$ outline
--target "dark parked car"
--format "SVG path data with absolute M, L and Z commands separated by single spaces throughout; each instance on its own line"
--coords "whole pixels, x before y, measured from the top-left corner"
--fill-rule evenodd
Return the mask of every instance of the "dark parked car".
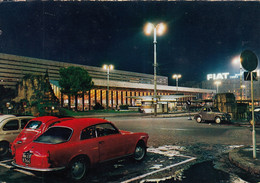
M 221 112 L 217 109 L 219 108 L 204 106 L 200 111 L 199 113 L 194 116 L 194 119 L 199 123 L 203 122 L 204 121 L 215 121 L 215 123 L 219 124 L 224 121 L 229 122 L 231 121 L 231 115 L 227 113 Z

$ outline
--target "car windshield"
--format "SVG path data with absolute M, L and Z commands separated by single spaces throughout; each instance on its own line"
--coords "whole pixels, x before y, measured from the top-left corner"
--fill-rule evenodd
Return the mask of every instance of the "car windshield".
M 217 108 L 212 108 L 212 112 L 219 112 L 219 109 Z
M 64 127 L 53 127 L 51 128 L 50 128 L 43 134 L 37 138 L 34 142 L 44 143 L 51 144 L 55 144 L 62 143 L 68 141 L 71 136 L 72 132 L 72 130 L 68 128 Z
M 25 128 L 28 129 L 33 129 L 33 130 L 37 129 L 41 126 L 42 122 L 40 121 L 30 121 L 26 126 Z

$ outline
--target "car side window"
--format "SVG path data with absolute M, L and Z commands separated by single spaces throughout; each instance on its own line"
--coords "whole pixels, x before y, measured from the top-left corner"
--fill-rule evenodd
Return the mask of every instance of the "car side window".
M 95 131 L 95 127 L 93 126 L 89 127 L 88 127 L 82 130 L 80 140 L 82 140 L 94 138 L 96 137 Z
M 3 130 L 5 131 L 14 130 L 18 130 L 19 128 L 19 120 L 11 120 L 9 121 L 4 125 Z
M 114 126 L 109 123 L 103 123 L 105 124 L 100 124 L 96 125 L 96 129 L 97 135 L 98 137 L 105 136 L 109 135 L 118 134 L 119 132 Z
M 26 125 L 30 119 L 21 119 L 21 128 L 23 129 Z

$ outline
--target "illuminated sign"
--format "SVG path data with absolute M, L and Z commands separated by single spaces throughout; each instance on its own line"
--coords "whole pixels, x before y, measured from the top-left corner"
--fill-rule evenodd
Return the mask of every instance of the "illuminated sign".
M 229 72 L 224 72 L 226 73 L 209 74 L 207 74 L 207 80 L 222 80 L 231 79 L 235 79 L 240 77 L 240 74 L 236 74 L 232 76 L 231 76 Z M 260 74 L 260 70 L 255 70 L 256 73 L 257 71 L 257 75 L 259 78 Z M 242 72 L 241 75 L 243 74 Z
M 207 76 L 207 80 L 219 80 L 228 79 L 228 77 L 229 73 L 220 73 L 216 74 L 208 74 Z

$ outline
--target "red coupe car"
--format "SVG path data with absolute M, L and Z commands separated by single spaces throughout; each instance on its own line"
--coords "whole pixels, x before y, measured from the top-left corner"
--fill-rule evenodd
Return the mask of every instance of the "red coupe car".
M 64 118 L 60 118 L 52 116 L 45 116 L 43 117 L 38 117 L 31 120 L 30 120 L 24 128 L 16 138 L 13 142 L 11 148 L 11 149 L 13 153 L 14 149 L 19 147 L 20 146 L 25 145 L 31 142 L 39 136 L 44 132 L 50 127 L 55 124 L 65 120 L 72 119 L 72 117 Z
M 74 180 L 83 180 L 89 168 L 98 163 L 127 156 L 132 156 L 137 161 L 143 160 L 146 154 L 147 142 L 149 137 L 147 133 L 136 133 L 119 130 L 110 122 L 104 119 L 90 118 L 80 118 L 78 119 L 74 119 L 63 121 L 54 125 L 32 142 L 24 146 L 14 149 L 14 158 L 13 165 L 22 168 L 37 171 L 55 171 L 64 169 L 68 169 L 70 177 Z

